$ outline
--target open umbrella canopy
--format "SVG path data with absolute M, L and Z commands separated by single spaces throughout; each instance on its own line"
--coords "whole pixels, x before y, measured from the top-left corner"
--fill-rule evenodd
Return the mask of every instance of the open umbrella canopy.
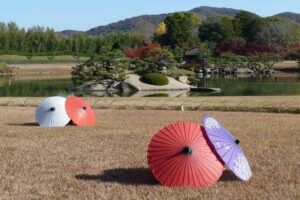
M 213 185 L 218 180 L 222 173 L 224 168 L 223 165 L 213 152 L 204 137 L 199 124 L 188 122 L 179 122 L 167 126 L 154 135 L 148 147 L 148 163 L 152 172 L 157 180 L 162 184 L 171 187 L 207 187 Z
M 203 123 L 208 137 L 218 154 L 228 167 L 232 171 L 233 171 L 236 176 L 242 180 L 246 181 L 250 179 L 252 175 L 251 169 L 243 151 L 239 144 L 240 142 L 239 140 L 235 140 L 233 136 L 231 135 L 229 131 L 224 128 L 223 125 L 213 118 L 209 116 L 203 116 Z
M 67 98 L 65 106 L 67 112 L 69 116 L 73 122 L 74 123 L 79 126 L 91 126 L 95 125 L 96 121 L 95 113 L 94 112 L 90 105 L 82 99 L 78 97 L 74 96 L 72 96 Z
M 51 97 L 47 98 L 41 102 L 38 106 L 36 110 L 36 120 L 40 126 L 45 127 L 59 127 L 64 126 L 69 123 L 70 119 L 67 114 L 65 108 L 65 103 L 66 99 L 64 97 L 54 96 L 56 97 Z

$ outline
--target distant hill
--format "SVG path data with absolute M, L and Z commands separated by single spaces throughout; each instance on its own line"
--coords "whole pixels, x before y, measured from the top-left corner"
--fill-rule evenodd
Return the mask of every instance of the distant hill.
M 168 14 L 162 14 L 160 15 L 144 15 L 127 19 L 119 21 L 119 22 L 109 24 L 105 26 L 99 26 L 91 29 L 86 32 L 87 34 L 92 35 L 99 35 L 111 33 L 116 33 L 133 32 L 137 32 L 142 33 L 147 35 L 152 34 L 155 28 L 160 22 L 164 20 L 167 15 Z
M 135 17 L 130 18 L 106 25 L 93 28 L 85 32 L 86 34 L 93 35 L 100 35 L 112 33 L 119 33 L 134 32 L 143 33 L 146 37 L 152 35 L 156 26 L 162 21 L 166 18 L 166 16 L 173 13 L 167 13 L 169 14 L 147 15 L 143 15 Z M 203 6 L 201 7 L 195 8 L 187 12 L 193 12 L 200 16 L 203 21 L 208 17 L 213 16 L 234 16 L 240 11 L 235 9 L 225 8 L 219 8 Z M 79 33 L 82 31 L 69 30 L 65 30 L 58 33 L 68 36 L 71 36 L 77 33 Z
M 238 10 L 229 8 L 218 8 L 214 7 L 200 6 L 202 7 L 195 8 L 189 11 L 189 12 L 193 12 L 197 14 L 197 15 L 201 17 L 201 20 L 205 20 L 207 17 L 216 16 L 229 16 L 234 17 L 235 15 L 241 11 L 242 10 Z
M 156 26 L 162 21 L 165 19 L 168 14 L 161 14 L 157 15 L 145 15 L 134 17 L 128 19 L 122 20 L 118 22 L 109 24 L 105 26 L 99 26 L 91 29 L 86 32 L 87 34 L 94 35 L 100 35 L 109 33 L 132 32 L 137 32 L 142 33 L 148 35 L 152 35 Z M 200 16 L 202 20 L 204 20 L 208 17 L 213 16 L 234 16 L 240 11 L 238 10 L 226 8 L 221 8 L 207 7 L 203 6 L 201 7 L 195 8 L 187 12 L 193 12 Z
M 275 16 L 286 20 L 295 24 L 300 25 L 300 14 L 289 12 L 283 12 L 285 13 L 281 13 L 276 15 Z
M 59 34 L 67 36 L 71 36 L 79 33 L 85 33 L 83 31 L 69 30 L 65 30 L 63 31 L 57 33 Z
M 145 35 L 145 37 L 150 37 L 153 33 L 156 26 L 162 21 L 172 12 L 167 14 L 149 15 L 143 15 L 130 18 L 113 23 L 106 25 L 93 28 L 83 33 L 90 35 L 102 35 L 112 33 L 119 33 L 136 32 L 141 33 Z M 202 6 L 193 9 L 189 11 L 195 13 L 200 16 L 202 21 L 206 21 L 207 17 L 216 16 L 229 16 L 233 17 L 242 10 L 227 8 L 221 8 Z M 300 25 L 300 14 L 293 13 L 289 12 L 284 12 L 286 13 L 282 13 L 275 15 L 275 16 L 286 20 L 298 25 Z M 70 36 L 80 32 L 81 31 L 69 30 L 63 31 L 58 33 L 69 36 Z

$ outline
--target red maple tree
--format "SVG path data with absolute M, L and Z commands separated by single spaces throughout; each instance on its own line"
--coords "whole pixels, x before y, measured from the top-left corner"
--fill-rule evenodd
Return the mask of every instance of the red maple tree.
M 139 48 L 130 48 L 124 51 L 125 56 L 131 59 L 139 59 L 143 57 L 153 50 L 153 49 L 160 48 L 162 47 L 159 44 L 155 43 L 151 43 L 149 44 L 148 44 Z

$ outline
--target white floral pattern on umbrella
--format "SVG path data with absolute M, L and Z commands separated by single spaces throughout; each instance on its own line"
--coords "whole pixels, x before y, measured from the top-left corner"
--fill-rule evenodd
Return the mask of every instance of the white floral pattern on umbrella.
M 220 122 L 218 122 L 214 119 L 210 117 L 211 118 L 207 118 L 207 120 L 205 122 L 205 127 L 209 128 L 210 129 L 215 129 L 213 128 L 219 129 L 221 127 L 219 123 Z
M 251 178 L 252 174 L 249 164 L 247 160 L 243 154 L 239 153 L 238 154 L 235 160 L 234 161 L 234 166 L 233 170 L 236 175 L 237 176 L 241 179 L 245 181 L 249 180 Z

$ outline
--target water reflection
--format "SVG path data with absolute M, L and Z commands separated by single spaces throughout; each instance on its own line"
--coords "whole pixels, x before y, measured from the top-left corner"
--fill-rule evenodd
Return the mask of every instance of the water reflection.
M 200 77 L 192 83 L 194 86 L 201 87 L 206 87 L 221 88 L 221 92 L 218 93 L 208 92 L 164 91 L 160 92 L 154 91 L 155 92 L 150 91 L 140 92 L 136 91 L 116 92 L 112 92 L 108 93 L 99 91 L 91 92 L 73 92 L 69 89 L 72 88 L 71 76 L 66 74 L 62 75 L 34 75 L 4 76 L 0 77 L 0 96 L 26 96 L 30 97 L 41 96 L 50 96 L 59 95 L 64 96 L 73 95 L 84 96 L 107 97 L 158 97 L 162 96 L 175 97 L 198 96 L 233 96 L 262 95 L 300 95 L 300 73 L 279 73 L 269 77 L 257 76 L 212 76 Z

